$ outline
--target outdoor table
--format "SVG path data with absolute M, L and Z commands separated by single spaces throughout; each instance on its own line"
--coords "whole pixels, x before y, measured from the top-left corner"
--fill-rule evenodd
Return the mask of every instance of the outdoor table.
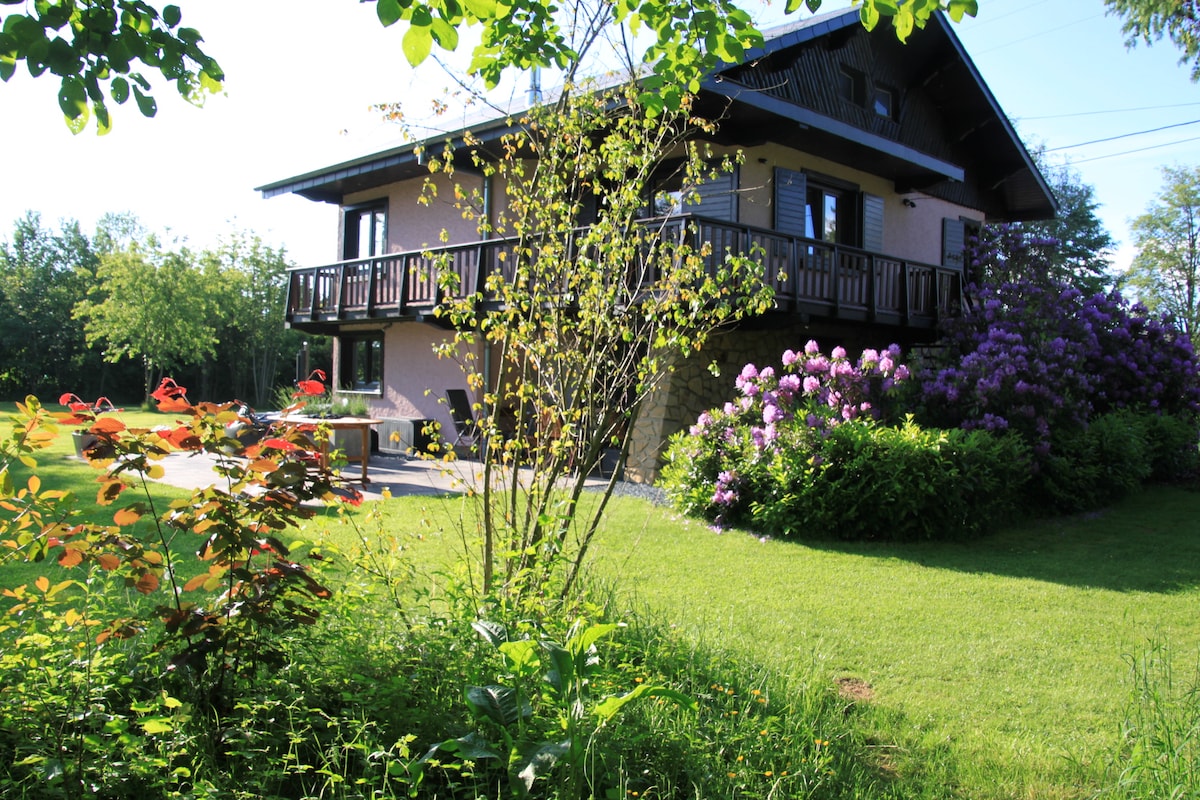
M 337 417 L 329 418 L 290 415 L 278 418 L 280 424 L 291 427 L 306 426 L 327 426 L 331 431 L 344 430 L 361 430 L 362 444 L 359 456 L 346 456 L 347 462 L 360 464 L 361 476 L 357 480 L 363 484 L 371 483 L 368 474 L 368 463 L 370 452 L 370 427 L 381 424 L 381 420 L 363 417 Z M 320 443 L 320 471 L 327 476 L 331 473 L 329 460 L 330 444 L 329 439 Z

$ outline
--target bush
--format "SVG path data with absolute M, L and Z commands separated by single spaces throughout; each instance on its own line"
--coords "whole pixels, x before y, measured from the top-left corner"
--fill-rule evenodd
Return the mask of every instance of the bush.
M 1180 480 L 1194 475 L 1197 461 L 1196 431 L 1192 424 L 1179 418 L 1155 413 L 1124 410 L 1096 416 L 1084 430 L 1070 429 L 1056 433 L 1050 453 L 1039 466 L 1033 486 L 1035 503 L 1044 510 L 1057 513 L 1086 511 L 1105 506 L 1135 491 L 1149 479 Z
M 749 524 L 757 531 L 788 535 L 805 534 L 830 535 L 845 539 L 907 540 L 952 538 L 975 536 L 1013 515 L 1028 468 L 1027 449 L 1014 437 L 997 437 L 981 432 L 923 430 L 910 420 L 897 429 L 863 421 L 838 426 L 822 439 L 803 480 L 789 480 L 788 490 L 760 495 L 765 498 L 752 503 Z
M 890 399 L 896 380 L 907 376 L 894 347 L 881 354 L 868 349 L 855 367 L 838 347 L 827 359 L 811 341 L 802 355 L 786 352 L 781 377 L 770 367 L 760 371 L 750 364 L 736 379 L 741 398 L 702 415 L 695 426 L 671 440 L 662 484 L 679 509 L 712 519 L 719 525 L 743 524 L 760 533 L 782 536 L 814 535 L 864 539 L 919 539 L 975 535 L 1011 514 L 1028 473 L 1028 448 L 1016 437 L 964 431 L 925 431 L 910 418 L 894 429 L 875 419 Z
M 1084 297 L 1076 288 L 1024 281 L 972 287 L 973 309 L 946 325 L 943 351 L 916 374 L 921 388 L 919 418 L 927 425 L 1016 431 L 1032 445 L 1039 460 L 1046 460 L 1056 442 L 1071 447 L 1071 432 L 1084 431 L 1094 416 L 1128 408 L 1175 416 L 1194 424 L 1200 407 L 1200 371 L 1189 339 L 1166 319 L 1153 317 L 1140 305 L 1130 306 L 1116 293 Z

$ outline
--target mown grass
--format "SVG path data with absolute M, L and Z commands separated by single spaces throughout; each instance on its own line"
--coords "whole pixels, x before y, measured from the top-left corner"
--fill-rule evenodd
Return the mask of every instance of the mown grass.
M 615 593 L 626 616 L 662 619 L 697 642 L 777 675 L 818 675 L 831 686 L 850 679 L 868 699 L 856 704 L 855 723 L 876 749 L 879 767 L 896 778 L 899 797 L 1086 798 L 1101 790 L 1099 770 L 1112 758 L 1133 687 L 1129 664 L 1151 641 L 1168 642 L 1185 665 L 1192 663 L 1200 645 L 1195 616 L 1200 587 L 1200 493 L 1159 486 L 1098 514 L 1026 523 L 973 543 L 859 544 L 763 540 L 738 532 L 715 533 L 702 524 L 632 498 L 616 498 L 594 549 L 592 580 Z M 404 535 L 409 557 L 422 568 L 422 588 L 437 596 L 444 572 L 462 549 L 463 502 L 453 498 L 406 497 L 384 502 L 382 531 Z M 46 484 L 88 497 L 94 472 L 71 457 L 67 439 L 42 456 L 40 473 Z M 324 516 L 307 524 L 301 535 L 352 550 L 359 537 L 347 520 Z M 183 491 L 156 485 L 154 495 L 168 501 Z M 362 535 L 376 537 L 379 531 L 364 525 Z
M 815 662 L 830 684 L 847 680 L 870 686 L 861 723 L 878 744 L 881 760 L 900 777 L 922 775 L 922 786 L 943 785 L 941 797 L 1004 798 L 1083 798 L 1096 790 L 1097 771 L 1115 747 L 1131 686 L 1129 663 L 1151 641 L 1170 641 L 1177 654 L 1197 653 L 1200 639 L 1194 613 L 1200 598 L 1200 493 L 1158 486 L 1100 513 L 1026 523 L 973 543 L 872 544 L 763 540 L 737 531 L 716 534 L 701 523 L 637 500 L 617 497 L 596 545 L 592 577 L 617 591 L 628 616 L 650 612 L 698 640 L 785 674 L 792 669 L 803 675 Z M 454 523 L 459 501 L 403 497 L 387 504 L 385 528 L 422 533 L 411 554 L 423 563 L 444 565 L 461 546 Z M 323 522 L 312 530 L 349 543 L 347 529 Z

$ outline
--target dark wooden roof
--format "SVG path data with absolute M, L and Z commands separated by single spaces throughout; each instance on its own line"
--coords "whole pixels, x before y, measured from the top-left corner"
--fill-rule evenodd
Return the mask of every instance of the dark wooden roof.
M 1055 209 L 1052 193 L 945 18 L 936 13 L 924 30 L 917 31 L 902 45 L 885 22 L 870 33 L 860 25 L 856 8 L 807 18 L 765 33 L 765 47 L 749 52 L 744 63 L 720 70 L 703 83 L 698 112 L 720 121 L 718 139 L 743 146 L 774 142 L 891 179 L 899 192 L 918 191 L 983 211 L 991 219 L 1021 220 L 1053 217 Z M 320 201 L 340 203 L 344 195 L 424 174 L 417 143 L 405 145 L 259 187 L 265 198 L 292 192 Z M 892 92 L 896 112 L 888 118 L 843 97 L 838 90 L 840 73 L 847 69 Z M 508 129 L 504 120 L 496 119 L 469 128 L 486 145 Z M 461 131 L 448 138 L 461 141 Z

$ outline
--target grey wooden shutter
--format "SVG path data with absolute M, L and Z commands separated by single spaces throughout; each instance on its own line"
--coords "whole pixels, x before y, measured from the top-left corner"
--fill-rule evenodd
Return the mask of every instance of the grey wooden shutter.
M 805 173 L 799 171 L 776 167 L 774 175 L 774 192 L 775 230 L 781 233 L 797 236 L 804 236 L 806 231 L 806 200 L 807 190 Z
M 953 218 L 943 218 L 942 235 L 942 265 L 962 269 L 964 265 L 965 233 L 965 225 L 961 219 Z
M 864 193 L 862 197 L 863 211 L 863 230 L 862 245 L 863 249 L 876 253 L 884 253 L 884 201 L 882 197 Z
M 738 173 L 735 167 L 733 171 L 719 175 L 700 184 L 696 190 L 700 202 L 685 208 L 685 212 L 726 221 L 737 222 L 737 195 L 736 190 Z

